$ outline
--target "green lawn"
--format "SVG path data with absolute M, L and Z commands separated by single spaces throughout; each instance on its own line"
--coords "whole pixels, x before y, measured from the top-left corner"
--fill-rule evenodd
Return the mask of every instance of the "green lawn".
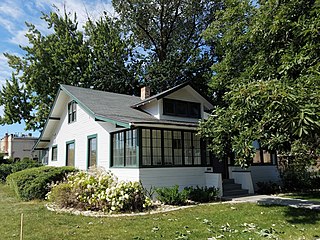
M 302 193 L 298 193 L 284 194 L 283 196 L 285 197 L 297 199 L 302 199 L 311 201 L 320 202 L 320 192 L 318 191 L 319 192 Z
M 15 199 L 7 186 L 0 184 L 0 239 L 19 239 L 20 225 L 20 214 L 24 213 L 25 222 L 24 227 L 24 239 L 35 240 L 44 240 L 73 239 L 77 240 L 102 239 L 206 239 L 223 235 L 225 239 L 266 239 L 267 233 L 266 229 L 273 234 L 274 239 L 315 239 L 320 237 L 320 212 L 276 206 L 258 206 L 254 204 L 224 204 L 200 206 L 172 212 L 153 215 L 115 218 L 96 218 L 53 213 L 48 211 L 45 207 L 45 202 L 22 202 Z

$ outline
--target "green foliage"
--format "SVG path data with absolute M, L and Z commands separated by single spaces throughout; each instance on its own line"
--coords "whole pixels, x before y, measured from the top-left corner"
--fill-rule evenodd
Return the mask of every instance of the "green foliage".
M 158 196 L 156 196 L 159 201 L 165 204 L 174 205 L 185 205 L 188 198 L 189 192 L 185 189 L 184 189 L 181 191 L 179 191 L 179 187 L 180 186 L 176 185 L 172 187 L 169 187 L 157 188 L 155 191 L 157 195 Z
M 10 174 L 7 178 L 7 183 L 15 192 L 18 197 L 23 200 L 44 199 L 46 195 L 50 189 L 50 184 L 53 182 L 62 181 L 68 173 L 76 171 L 73 167 L 51 167 L 44 166 L 40 167 L 26 169 L 15 173 Z
M 0 178 L 1 182 L 3 182 L 7 179 L 5 178 L 12 173 L 12 164 L 1 164 L 0 167 Z
M 215 201 L 217 198 L 219 191 L 220 190 L 214 187 L 201 187 L 197 186 L 196 188 L 192 187 L 185 188 L 185 189 L 188 193 L 188 198 L 189 200 L 201 203 L 205 203 Z
M 113 212 L 123 212 L 142 211 L 152 205 L 150 198 L 146 197 L 143 187 L 139 182 L 119 182 L 111 172 L 106 172 L 98 170 L 89 173 L 81 172 L 69 175 L 66 182 L 59 183 L 53 186 L 47 197 L 49 201 L 53 202 L 60 207 L 71 207 L 84 210 L 103 211 L 112 213 Z
M 31 160 L 27 158 L 20 161 L 15 162 L 10 164 L 11 163 L 5 164 L 0 164 L 0 181 L 5 181 L 7 176 L 13 173 L 29 168 L 39 167 L 43 165 L 42 164 L 33 160 Z
M 14 70 L 11 78 L 7 80 L 0 93 L 0 105 L 4 106 L 4 116 L 0 118 L 0 124 L 10 124 L 25 121 L 27 129 L 41 129 L 49 113 L 60 84 L 65 84 L 114 92 L 139 95 L 140 85 L 149 85 L 155 93 L 186 81 L 191 81 L 204 93 L 208 92 L 207 84 L 212 74 L 211 67 L 215 60 L 215 56 L 211 54 L 213 47 L 205 42 L 201 34 L 209 25 L 214 17 L 214 11 L 220 8 L 220 2 L 206 1 L 171 1 L 147 0 L 121 1 L 116 0 L 111 2 L 119 15 L 116 19 L 105 15 L 96 21 L 89 19 L 85 26 L 85 33 L 79 29 L 76 16 L 56 11 L 42 16 L 51 33 L 45 35 L 32 24 L 27 23 L 29 44 L 25 47 L 21 47 L 25 54 L 20 56 L 5 53 L 9 64 Z
M 105 16 L 96 22 L 89 21 L 85 33 L 79 30 L 76 14 L 73 18 L 68 13 L 61 14 L 58 10 L 49 14 L 43 14 L 42 18 L 52 33 L 44 35 L 32 24 L 27 24 L 29 45 L 21 48 L 25 53 L 22 57 L 5 53 L 8 63 L 15 71 L 0 91 L 0 105 L 4 106 L 4 116 L 0 118 L 0 123 L 9 124 L 25 121 L 27 129 L 42 129 L 60 85 L 65 84 L 111 91 L 132 94 L 137 87 L 133 77 L 134 70 L 131 70 L 131 64 L 127 61 L 130 57 L 130 51 L 131 45 L 125 37 L 125 33 L 118 26 L 115 20 Z
M 210 54 L 211 50 L 211 46 L 205 43 L 201 33 L 207 28 L 214 17 L 214 11 L 220 6 L 220 2 L 215 2 L 207 0 L 203 1 L 155 0 L 136 0 L 130 1 L 114 0 L 112 3 L 121 20 L 126 28 L 131 32 L 136 44 L 138 50 L 134 56 L 142 62 L 141 77 L 146 85 L 150 85 L 153 92 L 159 92 L 185 81 L 193 81 L 204 93 L 208 90 L 206 86 L 212 72 L 210 68 L 214 61 L 214 56 Z
M 221 104 L 214 111 L 211 117 L 200 125 L 200 132 L 202 136 L 211 139 L 211 148 L 220 159 L 227 160 L 233 152 L 239 164 L 245 167 L 249 165 L 255 152 L 251 142 L 258 140 L 262 148 L 271 151 L 277 151 L 282 154 L 293 153 L 294 148 L 305 148 L 309 158 L 316 158 L 316 154 L 319 150 L 320 120 L 320 63 L 320 56 L 319 52 L 320 42 L 315 33 L 320 25 L 319 14 L 320 10 L 318 1 L 302 1 L 298 0 L 279 2 L 274 0 L 259 2 L 259 7 L 254 6 L 248 1 L 234 1 L 226 0 L 223 8 L 217 12 L 217 17 L 205 33 L 207 39 L 215 42 L 217 47 L 216 52 L 219 62 L 213 66 L 215 73 L 211 84 L 216 92 L 216 100 Z
M 285 192 L 299 192 L 318 191 L 320 188 L 320 173 L 319 171 L 313 172 L 315 171 L 310 171 L 309 167 L 303 165 L 299 163 L 301 162 L 294 159 L 295 161 L 290 163 L 290 165 L 281 173 L 281 177 L 283 184 L 283 188 Z
M 16 162 L 12 164 L 12 173 L 16 172 L 29 168 L 39 167 L 43 165 L 42 164 L 34 160 L 28 159 L 23 159 L 23 160 Z
M 258 188 L 257 193 L 262 194 L 277 194 L 281 192 L 282 190 L 281 186 L 277 183 L 270 181 L 268 182 L 257 182 L 257 186 Z

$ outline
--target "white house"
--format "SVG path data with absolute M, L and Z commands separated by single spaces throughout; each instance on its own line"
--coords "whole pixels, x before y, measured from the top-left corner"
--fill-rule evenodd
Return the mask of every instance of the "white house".
M 276 158 L 272 158 L 269 153 L 259 151 L 257 158 L 259 165 L 253 166 L 247 171 L 216 160 L 206 148 L 206 143 L 196 133 L 199 119 L 204 119 L 213 107 L 209 100 L 188 83 L 184 83 L 151 97 L 149 88 L 143 88 L 140 97 L 126 95 L 100 91 L 65 85 L 61 85 L 44 128 L 39 139 L 34 148 L 43 152 L 42 158 L 45 163 L 52 166 L 61 166 L 70 165 L 85 170 L 92 166 L 100 166 L 112 171 L 121 180 L 128 180 L 141 181 L 146 188 L 164 186 L 178 185 L 182 188 L 186 186 L 215 186 L 222 189 L 222 180 L 231 177 L 235 179 L 235 186 L 243 187 L 253 194 L 255 182 L 277 178 Z

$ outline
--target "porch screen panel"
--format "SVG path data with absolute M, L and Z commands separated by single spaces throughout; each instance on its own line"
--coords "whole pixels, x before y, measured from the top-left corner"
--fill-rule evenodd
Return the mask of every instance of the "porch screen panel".
M 174 165 L 182 165 L 182 138 L 181 131 L 174 131 L 173 134 L 173 143 L 174 161 Z
M 184 132 L 184 159 L 185 165 L 192 165 L 192 153 L 193 149 L 192 140 L 191 132 Z
M 137 164 L 137 154 L 136 147 L 137 145 L 136 130 L 130 130 L 126 132 L 126 166 L 136 166 Z
M 124 136 L 124 132 L 118 132 L 120 133 L 115 133 L 113 136 L 113 166 L 124 166 L 124 143 L 125 141 Z
M 193 151 L 194 161 L 194 165 L 201 165 L 201 149 L 200 136 L 195 133 L 191 133 L 193 134 Z
M 142 129 L 142 165 L 149 166 L 151 165 L 151 140 L 150 129 Z
M 162 149 L 161 138 L 161 130 L 152 130 L 152 147 L 153 161 L 153 165 L 162 165 L 162 154 L 161 147 Z
M 164 141 L 164 165 L 173 165 L 172 147 L 172 131 L 163 130 L 165 131 L 163 131 L 164 137 L 163 135 Z

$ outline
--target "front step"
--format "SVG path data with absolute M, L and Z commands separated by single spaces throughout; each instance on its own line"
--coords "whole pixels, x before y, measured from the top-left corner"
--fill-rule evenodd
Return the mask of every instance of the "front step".
M 236 196 L 244 196 L 249 195 L 249 190 L 245 189 L 242 189 L 242 188 L 241 184 L 236 184 L 234 181 L 234 179 L 224 179 L 222 184 L 223 186 L 223 197 Z

